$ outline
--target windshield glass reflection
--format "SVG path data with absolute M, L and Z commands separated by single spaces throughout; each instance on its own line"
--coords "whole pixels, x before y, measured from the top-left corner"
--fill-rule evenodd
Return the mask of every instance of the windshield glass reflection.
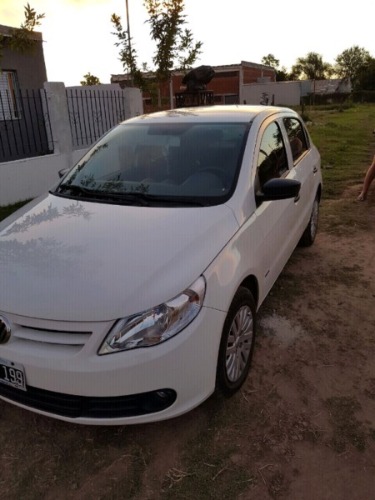
M 215 201 L 215 197 L 221 202 L 233 192 L 247 131 L 247 124 L 241 123 L 165 123 L 120 124 L 90 150 L 71 172 L 64 178 L 57 188 L 56 193 L 72 197 L 97 198 L 112 196 L 111 200 L 117 202 L 116 195 L 134 195 L 138 194 L 151 199 L 184 198 L 208 198 Z

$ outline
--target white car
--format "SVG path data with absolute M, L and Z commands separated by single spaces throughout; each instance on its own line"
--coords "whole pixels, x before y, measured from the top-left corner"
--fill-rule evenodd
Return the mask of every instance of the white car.
M 231 396 L 247 378 L 254 346 L 256 313 L 298 243 L 312 245 L 316 234 L 322 185 L 320 156 L 298 114 L 290 109 L 260 106 L 215 106 L 167 111 L 138 117 L 120 124 L 106 135 L 48 192 L 0 223 L 0 398 L 30 410 L 74 423 L 111 425 L 144 423 L 175 417 L 199 405 L 218 389 Z

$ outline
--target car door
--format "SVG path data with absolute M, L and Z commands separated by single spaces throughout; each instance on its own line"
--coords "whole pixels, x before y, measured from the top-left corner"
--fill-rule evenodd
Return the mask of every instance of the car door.
M 255 152 L 255 169 L 256 167 L 254 186 L 257 201 L 256 216 L 261 227 L 263 239 L 262 243 L 263 249 L 262 255 L 265 291 L 268 292 L 279 275 L 294 249 L 298 241 L 298 237 L 295 233 L 295 228 L 298 218 L 298 211 L 294 209 L 298 199 L 291 199 L 268 201 L 261 201 L 262 186 L 269 180 L 273 178 L 290 177 L 290 156 L 287 152 L 284 135 L 280 123 L 274 119 L 264 123 L 259 132 Z
M 313 202 L 315 198 L 318 186 L 317 177 L 319 166 L 319 156 L 311 145 L 307 132 L 302 121 L 296 117 L 283 117 L 281 127 L 285 129 L 286 137 L 285 141 L 290 163 L 293 163 L 290 172 L 289 177 L 297 180 L 301 183 L 300 198 L 298 202 L 295 206 L 297 212 L 296 217 L 296 223 L 301 235 L 310 218 Z

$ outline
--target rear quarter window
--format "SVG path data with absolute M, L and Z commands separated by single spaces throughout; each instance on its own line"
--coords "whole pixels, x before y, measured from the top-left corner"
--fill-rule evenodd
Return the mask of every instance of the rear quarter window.
M 294 165 L 299 159 L 309 148 L 309 144 L 306 132 L 303 125 L 299 119 L 289 117 L 282 119 L 287 133 L 292 154 L 293 161 Z

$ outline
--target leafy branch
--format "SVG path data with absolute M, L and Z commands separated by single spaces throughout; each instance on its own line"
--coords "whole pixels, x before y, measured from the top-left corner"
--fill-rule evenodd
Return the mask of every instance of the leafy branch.
M 10 49 L 18 52 L 25 53 L 32 51 L 35 47 L 36 41 L 31 38 L 29 34 L 33 33 L 36 27 L 41 25 L 41 20 L 45 18 L 45 14 L 38 14 L 28 3 L 24 8 L 24 21 L 19 28 L 12 28 L 10 31 L 10 36 L 0 35 L 0 61 L 3 55 L 3 51 L 6 43 Z

